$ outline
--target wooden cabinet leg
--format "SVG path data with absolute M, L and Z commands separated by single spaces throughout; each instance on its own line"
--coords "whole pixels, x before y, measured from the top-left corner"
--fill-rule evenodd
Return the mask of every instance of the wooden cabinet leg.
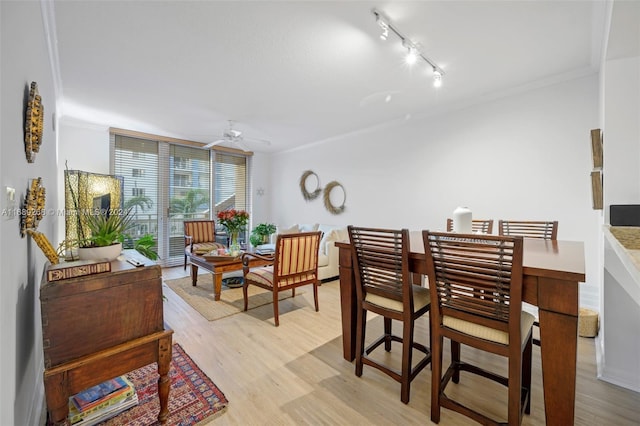
M 64 426 L 68 425 L 67 421 L 68 415 L 68 382 L 66 372 L 52 376 L 45 377 L 44 380 L 47 407 L 51 423 L 55 426 Z
M 158 416 L 158 420 L 161 424 L 165 424 L 169 416 L 168 400 L 170 389 L 170 380 L 169 373 L 172 356 L 172 337 L 169 336 L 159 341 L 158 370 L 159 375 L 158 384 L 159 401 L 160 405 L 160 411 Z

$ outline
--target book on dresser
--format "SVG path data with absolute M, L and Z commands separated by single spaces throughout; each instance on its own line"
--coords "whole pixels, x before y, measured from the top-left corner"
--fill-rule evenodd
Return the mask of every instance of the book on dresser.
M 102 273 L 111 271 L 111 262 L 105 259 L 103 260 L 81 260 L 64 262 L 54 265 L 48 265 L 46 273 L 47 281 L 50 282 L 72 278 L 89 275 Z
M 102 418 L 117 411 L 119 412 L 132 406 L 137 404 L 137 395 L 133 383 L 124 375 L 106 381 L 90 388 L 84 390 L 74 395 L 69 398 L 69 419 L 72 424 L 76 424 L 82 420 L 84 420 L 83 424 L 99 416 Z M 135 403 L 131 402 L 135 399 Z M 123 405 L 126 406 L 123 410 Z

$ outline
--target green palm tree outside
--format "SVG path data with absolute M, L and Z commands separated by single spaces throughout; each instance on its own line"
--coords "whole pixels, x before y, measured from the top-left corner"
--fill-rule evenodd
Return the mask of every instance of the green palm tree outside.
M 206 190 L 193 188 L 187 191 L 184 197 L 175 197 L 170 200 L 170 207 L 171 213 L 181 213 L 185 215 L 196 213 L 200 207 L 205 210 L 209 208 L 209 196 Z

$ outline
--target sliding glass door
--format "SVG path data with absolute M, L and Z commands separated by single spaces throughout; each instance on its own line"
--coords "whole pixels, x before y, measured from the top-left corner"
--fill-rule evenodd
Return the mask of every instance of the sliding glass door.
M 124 207 L 132 209 L 134 227 L 131 234 L 135 239 L 149 233 L 156 239 L 160 261 L 163 266 L 175 266 L 183 263 L 184 257 L 184 221 L 194 219 L 216 219 L 216 212 L 233 208 L 249 211 L 248 158 L 240 152 L 217 152 L 170 142 L 165 138 L 153 140 L 111 133 L 111 173 L 124 177 Z M 224 230 L 220 229 L 219 242 L 225 242 Z M 240 237 L 241 244 L 249 239 L 245 232 Z
M 187 220 L 211 218 L 211 182 L 210 151 L 197 148 L 175 145 L 170 145 L 169 148 L 167 180 L 166 184 L 168 200 L 168 257 L 173 260 L 174 265 L 176 259 L 183 260 L 184 252 L 184 231 L 183 222 Z
M 215 200 L 214 209 L 214 217 L 221 211 L 232 209 L 249 211 L 248 198 L 249 192 L 247 174 L 247 157 L 243 156 L 238 156 L 226 153 L 215 152 L 214 168 L 215 172 L 214 177 L 214 196 Z M 239 234 L 239 243 L 242 245 L 248 241 L 248 232 L 246 231 Z M 219 229 L 220 233 L 225 232 L 224 229 Z

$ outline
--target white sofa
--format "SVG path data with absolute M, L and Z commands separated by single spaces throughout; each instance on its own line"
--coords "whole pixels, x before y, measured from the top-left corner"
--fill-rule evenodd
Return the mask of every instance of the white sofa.
M 323 224 L 295 224 L 288 228 L 277 228 L 277 232 L 273 235 L 271 244 L 262 245 L 260 248 L 270 248 L 275 249 L 275 242 L 276 234 L 280 233 L 293 233 L 319 231 L 323 232 L 323 236 L 319 246 L 318 269 L 318 276 L 321 281 L 327 281 L 331 279 L 336 279 L 339 275 L 338 259 L 339 250 L 334 243 L 338 241 L 348 241 L 348 235 L 346 227 Z

